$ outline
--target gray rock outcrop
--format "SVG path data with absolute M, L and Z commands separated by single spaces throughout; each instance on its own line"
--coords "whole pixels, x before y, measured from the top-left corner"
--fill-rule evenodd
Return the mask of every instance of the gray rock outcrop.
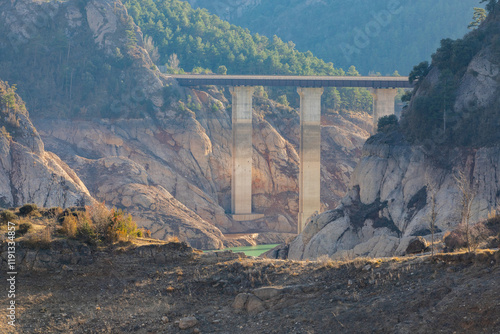
M 15 94 L 16 106 L 4 109 L 0 105 L 0 126 L 1 130 L 0 137 L 0 208 L 19 206 L 28 203 L 35 203 L 45 207 L 61 206 L 66 207 L 79 205 L 90 204 L 94 201 L 86 187 L 74 171 L 55 154 L 44 150 L 44 145 L 37 131 L 32 123 L 21 99 Z M 5 91 L 8 86 L 0 80 L 0 91 Z
M 400 133 L 377 135 L 368 139 L 363 149 L 363 156 L 352 176 L 350 190 L 337 209 L 312 218 L 302 234 L 289 244 L 289 259 L 313 259 L 325 254 L 335 258 L 351 258 L 361 256 L 396 256 L 405 254 L 411 240 L 419 236 L 431 235 L 430 224 L 432 207 L 431 198 L 435 197 L 436 229 L 438 234 L 454 229 L 461 221 L 461 203 L 463 196 L 457 177 L 461 171 L 473 197 L 470 213 L 470 222 L 474 223 L 486 219 L 491 212 L 496 212 L 500 201 L 500 146 L 495 145 L 494 136 L 489 137 L 491 143 L 482 147 L 443 145 L 433 133 L 420 145 L 409 145 Z M 491 45 L 485 44 L 469 62 L 457 87 L 453 111 L 462 124 L 479 117 L 492 117 L 488 110 L 495 110 L 500 90 L 500 66 Z M 410 113 L 414 103 L 440 85 L 440 69 L 434 65 L 414 94 L 409 107 Z M 479 29 L 486 31 L 496 29 L 498 18 L 494 17 Z
M 336 210 L 325 212 L 311 219 L 304 232 L 289 245 L 289 259 L 313 259 L 325 254 L 335 258 L 352 258 L 360 256 L 369 256 L 374 257 L 404 255 L 409 242 L 415 236 L 430 235 L 430 196 L 434 194 L 437 205 L 436 229 L 439 233 L 452 229 L 460 223 L 460 203 L 462 195 L 455 178 L 456 171 L 462 167 L 462 161 L 468 161 L 473 167 L 470 174 L 477 183 L 477 194 L 472 202 L 471 221 L 475 222 L 487 218 L 489 213 L 499 205 L 500 182 L 495 178 L 500 169 L 500 148 L 484 148 L 468 153 L 456 151 L 453 165 L 453 169 L 441 168 L 428 159 L 421 148 L 406 146 L 402 147 L 367 143 L 364 152 L 364 156 L 353 174 L 351 190 Z

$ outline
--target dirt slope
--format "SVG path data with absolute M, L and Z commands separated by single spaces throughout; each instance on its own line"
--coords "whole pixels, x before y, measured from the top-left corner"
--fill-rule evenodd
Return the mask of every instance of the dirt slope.
M 240 258 L 235 254 L 203 255 L 180 244 L 169 244 L 161 246 L 146 246 L 134 250 L 94 253 L 92 265 L 65 265 L 59 273 L 20 270 L 17 287 L 18 323 L 17 332 L 10 331 L 2 320 L 0 333 L 246 333 L 500 333 L 500 266 L 500 252 L 486 251 L 476 254 L 439 255 L 433 261 L 430 257 L 376 260 L 357 259 L 353 262 L 299 262 Z M 179 329 L 178 321 L 185 316 L 194 316 L 198 322 L 195 326 L 185 330 Z M 235 309 L 233 302 L 239 293 L 251 293 L 243 296 L 248 299 L 244 310 Z M 276 287 L 264 293 L 254 290 L 264 286 Z M 0 302 L 4 306 L 7 298 L 2 294 Z M 6 312 L 3 307 L 0 312 L 3 320 Z

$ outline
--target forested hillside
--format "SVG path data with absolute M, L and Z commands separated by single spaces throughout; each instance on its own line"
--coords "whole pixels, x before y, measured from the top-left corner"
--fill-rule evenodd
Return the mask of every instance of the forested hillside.
M 209 13 L 205 10 L 195 10 L 186 2 L 178 0 L 126 0 L 124 2 L 134 20 L 141 28 L 149 43 L 150 53 L 156 54 L 156 63 L 161 65 L 166 64 L 171 72 L 186 71 L 202 72 L 206 69 L 213 72 L 232 74 L 331 75 L 360 75 L 353 66 L 346 71 L 315 57 L 311 52 L 298 52 L 292 42 L 285 43 L 278 37 L 268 38 L 258 34 L 252 34 L 247 30 L 228 23 Z M 348 89 L 326 89 L 324 100 L 327 108 L 370 111 L 372 102 L 372 96 L 365 90 L 350 88 Z M 270 91 L 270 97 L 277 99 L 284 104 L 290 103 L 294 105 L 298 105 L 298 95 L 291 89 L 275 89 Z
M 432 56 L 432 63 L 423 62 L 412 71 L 411 76 L 419 81 L 413 93 L 409 107 L 402 120 L 402 129 L 407 139 L 416 144 L 429 143 L 431 148 L 446 147 L 480 147 L 497 145 L 500 141 L 499 127 L 500 113 L 498 108 L 500 87 L 498 76 L 500 72 L 500 30 L 498 22 L 500 21 L 500 4 L 495 0 L 490 0 L 487 7 L 489 15 L 484 23 L 461 39 L 443 39 L 439 48 Z M 443 154 L 437 149 L 433 154 L 438 156 Z
M 131 89 L 138 90 L 135 60 L 145 61 L 150 68 L 154 66 L 142 47 L 142 41 L 139 31 L 124 9 L 120 12 L 115 5 L 115 11 L 120 17 L 120 22 L 108 22 L 107 30 L 100 31 L 101 35 L 109 33 L 114 34 L 117 40 L 123 41 L 120 45 L 108 42 L 103 53 L 90 52 L 93 46 L 92 36 L 75 23 L 65 30 L 59 22 L 66 19 L 60 14 L 57 2 L 50 2 L 42 8 L 33 22 L 20 22 L 19 18 L 9 17 L 6 11 L 7 2 L 0 2 L 0 30 L 7 32 L 0 34 L 0 73 L 4 79 L 13 84 L 18 84 L 19 92 L 26 102 L 33 117 L 60 117 L 93 118 L 142 117 L 152 109 L 152 101 L 142 98 L 125 98 Z M 74 13 L 85 7 L 84 1 L 77 4 L 66 4 Z M 101 23 L 91 17 L 87 19 L 91 25 L 97 26 Z M 18 3 L 19 8 L 25 8 L 32 4 Z M 123 29 L 109 30 L 118 23 Z M 125 111 L 124 104 L 134 105 Z M 118 103 L 120 97 L 127 101 Z M 76 21 L 81 17 L 76 17 L 71 20 Z M 110 100 L 111 95 L 117 100 Z
M 479 6 L 480 0 L 429 0 L 407 1 L 367 0 L 333 0 L 319 1 L 297 0 L 187 0 L 195 7 L 207 8 L 211 12 L 233 23 L 266 36 L 276 35 L 286 41 L 292 40 L 300 51 L 312 51 L 314 55 L 326 61 L 331 61 L 337 66 L 344 68 L 354 65 L 363 74 L 367 74 L 371 71 L 389 74 L 397 70 L 402 74 L 408 74 L 413 65 L 428 57 L 439 45 L 439 41 L 444 38 L 459 38 L 466 32 L 473 13 L 473 7 Z

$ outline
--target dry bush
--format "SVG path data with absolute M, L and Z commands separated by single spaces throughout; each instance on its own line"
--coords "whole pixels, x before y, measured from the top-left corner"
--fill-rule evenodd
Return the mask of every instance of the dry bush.
M 316 261 L 318 262 L 317 263 L 323 267 L 326 267 L 330 268 L 334 267 L 336 262 L 330 258 L 327 254 L 326 254 L 319 256 Z
M 53 207 L 43 211 L 43 216 L 49 218 L 54 218 L 58 217 L 62 214 L 64 210 L 60 207 Z
M 140 228 L 139 230 L 141 231 L 142 235 L 142 237 L 147 238 L 151 238 L 151 234 L 152 235 L 150 230 L 145 228 Z
M 493 232 L 487 227 L 488 221 L 484 221 L 475 224 L 471 226 L 467 226 L 464 224 L 459 225 L 456 229 L 452 231 L 445 234 L 444 238 L 444 242 L 447 251 L 455 251 L 461 249 L 466 248 L 470 251 L 475 250 L 480 247 L 486 246 L 489 238 Z
M 106 207 L 104 202 L 100 203 L 96 202 L 96 203 L 90 206 L 86 206 L 86 210 L 88 214 L 89 218 L 92 222 L 98 239 L 104 239 L 108 232 L 108 228 L 111 222 L 111 211 Z
M 71 238 L 76 238 L 78 227 L 78 220 L 75 216 L 71 215 L 64 217 L 64 220 L 62 226 L 62 233 Z
M 18 235 L 21 236 L 27 233 L 32 229 L 33 225 L 29 222 L 25 222 L 20 224 L 19 225 L 16 232 L 17 232 Z
M 497 215 L 490 217 L 489 218 L 485 223 L 486 227 L 491 231 L 493 235 L 498 235 L 496 236 L 500 237 L 500 216 L 495 216 Z
M 74 238 L 88 243 L 95 244 L 101 242 L 113 243 L 120 241 L 126 241 L 138 237 L 142 237 L 145 232 L 150 236 L 150 230 L 139 230 L 131 215 L 127 215 L 121 210 L 112 209 L 112 210 L 107 209 L 104 203 L 97 203 L 93 205 L 85 207 L 85 211 L 76 211 L 66 210 L 59 216 L 59 220 L 62 224 L 61 233 L 71 238 Z
M 470 239 L 471 247 L 474 249 L 481 248 L 485 246 L 487 242 L 487 240 L 491 234 L 491 231 L 487 228 L 486 224 L 487 223 L 483 221 L 476 224 L 471 227 L 470 232 Z
M 42 242 L 49 243 L 49 245 L 52 240 L 52 230 L 51 226 L 46 226 L 43 230 L 41 234 Z
M 91 220 L 87 212 L 76 212 L 65 216 L 62 225 L 60 232 L 65 235 L 71 238 L 77 239 L 92 244 L 97 243 L 99 239 Z
M 465 248 L 467 245 L 465 237 L 465 234 L 457 229 L 457 230 L 452 231 L 446 233 L 443 240 L 446 247 L 446 251 L 452 251 L 450 252 L 460 249 Z
M 344 263 L 344 264 L 349 262 L 353 260 L 354 258 L 352 254 L 348 251 L 341 251 L 340 254 L 340 261 Z
M 167 236 L 166 242 L 169 243 L 180 243 L 180 239 L 176 236 L 169 236 L 168 238 Z
M 50 247 L 52 240 L 52 229 L 50 226 L 46 226 L 43 230 L 36 233 L 30 235 L 26 241 L 26 243 L 29 247 L 39 249 L 50 249 Z
M 3 225 L 7 225 L 9 221 L 10 222 L 13 222 L 18 219 L 18 218 L 13 211 L 9 210 L 4 210 L 0 212 L 0 226 Z

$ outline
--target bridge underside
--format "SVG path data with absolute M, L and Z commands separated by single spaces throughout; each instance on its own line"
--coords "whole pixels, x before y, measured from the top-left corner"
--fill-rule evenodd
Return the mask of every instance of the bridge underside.
M 397 88 L 412 88 L 407 77 L 308 77 L 288 76 L 284 77 L 268 76 L 237 76 L 215 75 L 175 75 L 174 77 L 181 86 L 195 86 L 210 85 L 231 86 L 232 102 L 232 165 L 231 202 L 232 218 L 237 221 L 249 221 L 261 218 L 265 215 L 252 213 L 252 114 L 253 110 L 252 106 L 253 86 L 297 86 L 300 97 L 300 141 L 299 204 L 298 233 L 302 232 L 311 216 L 316 213 L 320 213 L 321 201 L 320 203 L 321 159 L 320 151 L 321 143 L 321 98 L 323 91 L 323 87 L 360 87 L 369 88 L 374 98 L 374 133 L 379 118 L 388 115 L 394 114 L 394 100 L 397 93 Z
M 270 76 L 224 75 L 172 75 L 178 82 L 182 86 L 200 86 L 205 85 L 228 86 L 279 86 L 319 88 L 328 87 L 346 87 L 379 88 L 410 88 L 414 87 L 409 82 L 407 77 L 390 77 L 338 76 Z

